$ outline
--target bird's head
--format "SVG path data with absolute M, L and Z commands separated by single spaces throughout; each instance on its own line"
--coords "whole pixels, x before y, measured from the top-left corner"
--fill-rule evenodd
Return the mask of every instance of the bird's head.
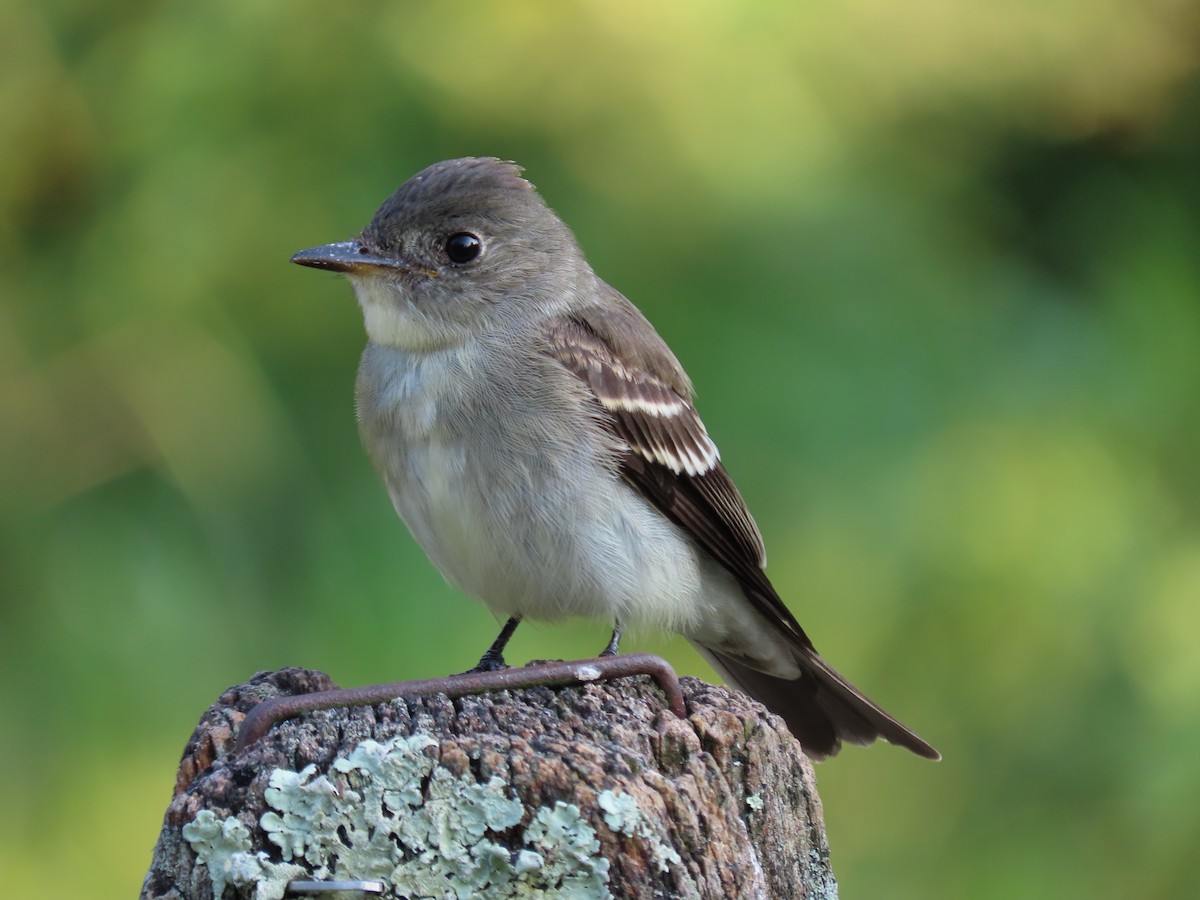
M 412 177 L 383 203 L 359 238 L 300 251 L 291 260 L 297 264 L 338 272 L 350 278 L 363 311 L 368 336 L 373 343 L 420 351 L 457 344 L 477 334 L 526 317 L 535 322 L 567 305 L 591 273 L 570 231 L 513 164 L 492 158 L 465 158 L 437 163 Z

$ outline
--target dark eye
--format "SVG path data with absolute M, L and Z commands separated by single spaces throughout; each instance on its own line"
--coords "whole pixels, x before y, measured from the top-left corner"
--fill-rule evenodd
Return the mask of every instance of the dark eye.
M 471 262 L 479 256 L 482 250 L 482 244 L 479 238 L 472 234 L 465 232 L 459 232 L 448 237 L 445 244 L 445 252 L 452 263 L 461 264 Z

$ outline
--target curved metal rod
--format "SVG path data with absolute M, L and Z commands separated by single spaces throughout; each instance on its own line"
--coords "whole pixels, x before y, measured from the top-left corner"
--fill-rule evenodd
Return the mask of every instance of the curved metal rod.
M 433 679 L 396 682 L 273 698 L 259 703 L 246 714 L 237 734 L 234 752 L 240 752 L 255 743 L 275 724 L 307 712 L 335 708 L 375 705 L 403 697 L 420 697 L 443 694 L 450 698 L 502 690 L 514 690 L 542 686 L 554 687 L 643 675 L 651 676 L 666 695 L 667 705 L 681 719 L 687 715 L 678 676 L 667 661 L 653 654 L 643 653 L 570 661 L 555 661 L 489 672 L 473 672 Z

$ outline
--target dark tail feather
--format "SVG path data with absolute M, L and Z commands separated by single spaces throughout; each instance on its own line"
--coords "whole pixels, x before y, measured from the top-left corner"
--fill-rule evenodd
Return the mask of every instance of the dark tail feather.
M 784 680 L 758 671 L 731 657 L 697 644 L 693 644 L 727 682 L 753 697 L 783 718 L 810 758 L 820 759 L 837 754 L 842 742 L 866 745 L 880 738 L 905 748 L 922 757 L 934 760 L 942 758 L 935 749 L 871 701 L 833 669 L 813 650 L 807 647 L 797 653 L 802 672 L 800 679 Z

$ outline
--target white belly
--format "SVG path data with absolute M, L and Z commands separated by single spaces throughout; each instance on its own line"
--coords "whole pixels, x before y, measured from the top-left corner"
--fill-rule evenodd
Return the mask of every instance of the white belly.
M 602 470 L 548 485 L 538 471 L 513 471 L 499 488 L 492 464 L 471 459 L 463 446 L 432 442 L 410 449 L 405 479 L 387 483 L 395 508 L 427 555 L 449 581 L 499 614 L 549 620 L 570 616 L 593 616 L 687 632 L 695 629 L 704 613 L 699 553 L 672 525 L 655 512 L 629 486 Z
M 704 596 L 701 554 L 680 530 L 657 512 L 611 468 L 601 464 L 606 438 L 595 422 L 580 420 L 575 441 L 565 441 L 561 429 L 547 427 L 546 414 L 519 419 L 519 410 L 509 409 L 503 419 L 461 413 L 461 398 L 451 391 L 455 371 L 423 357 L 385 358 L 385 378 L 369 350 L 363 366 L 374 365 L 370 383 L 386 385 L 366 396 L 360 387 L 360 425 L 366 445 L 384 480 L 396 510 L 422 548 L 447 580 L 497 613 L 539 619 L 591 616 L 689 633 L 699 630 L 723 598 Z

